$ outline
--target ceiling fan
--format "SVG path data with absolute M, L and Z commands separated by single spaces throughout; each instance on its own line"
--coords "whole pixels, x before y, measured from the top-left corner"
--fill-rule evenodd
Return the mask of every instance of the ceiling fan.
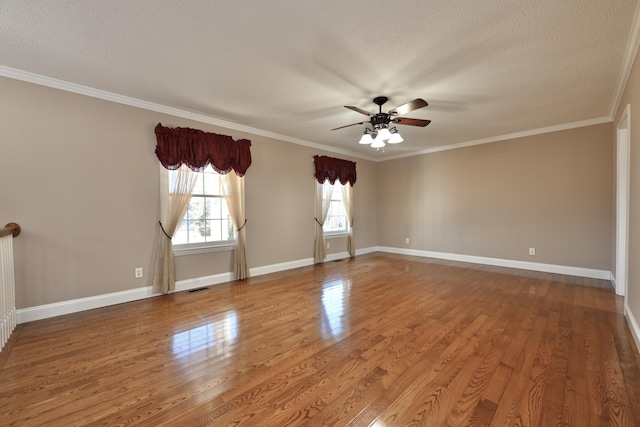
M 382 107 L 389 99 L 384 96 L 380 96 L 373 99 L 373 102 L 379 106 L 379 113 L 372 113 L 354 106 L 346 106 L 344 107 L 361 114 L 369 116 L 369 120 L 355 123 L 331 129 L 332 131 L 356 125 L 361 125 L 367 123 L 372 127 L 365 128 L 364 134 L 360 141 L 361 144 L 372 144 L 372 148 L 377 148 L 384 147 L 385 143 L 398 143 L 404 141 L 395 127 L 389 128 L 390 124 L 397 124 L 424 127 L 428 125 L 431 121 L 430 120 L 399 117 L 411 111 L 425 107 L 429 104 L 425 100 L 417 98 L 407 103 L 401 105 L 385 113 L 382 112 Z

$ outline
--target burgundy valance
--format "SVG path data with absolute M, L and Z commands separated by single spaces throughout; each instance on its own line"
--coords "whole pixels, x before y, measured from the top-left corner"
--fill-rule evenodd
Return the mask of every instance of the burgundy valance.
M 315 178 L 320 183 L 324 183 L 327 179 L 333 185 L 337 179 L 342 185 L 346 185 L 347 181 L 352 187 L 356 181 L 356 162 L 331 157 L 314 155 L 315 173 Z
M 189 128 L 165 128 L 159 122 L 155 129 L 157 143 L 155 151 L 158 159 L 166 169 L 173 170 L 177 169 L 183 164 L 196 171 L 200 171 L 210 163 L 214 170 L 222 175 L 234 170 L 238 176 L 243 176 L 251 164 L 250 141 L 246 139 L 234 140 L 230 136 L 211 133 Z

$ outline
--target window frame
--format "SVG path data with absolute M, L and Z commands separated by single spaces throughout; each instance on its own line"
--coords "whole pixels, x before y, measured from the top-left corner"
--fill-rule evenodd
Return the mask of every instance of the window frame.
M 331 205 L 333 202 L 342 204 L 343 218 L 344 216 L 345 230 L 335 230 L 329 231 L 325 230 L 323 225 L 323 234 L 325 238 L 341 237 L 349 235 L 350 231 L 349 221 L 344 206 L 344 201 L 342 197 L 342 184 L 336 179 L 335 184 L 331 185 L 329 181 L 324 181 L 323 186 L 330 185 L 332 188 L 332 192 L 331 197 L 336 191 L 340 195 L 340 199 L 336 199 L 330 198 L 330 204 L 329 211 L 331 211 Z M 324 224 L 326 225 L 330 217 L 328 213 Z
M 181 256 L 223 251 L 229 251 L 235 248 L 237 240 L 237 235 L 234 227 L 234 240 L 221 240 L 201 242 L 183 243 L 174 243 L 172 239 L 172 247 L 174 256 Z M 223 194 L 212 194 L 196 193 L 195 197 L 202 198 L 203 200 L 217 198 L 221 199 L 221 202 L 226 204 Z M 212 172 L 221 176 L 209 164 L 206 169 L 197 173 L 202 174 Z M 167 177 L 170 186 L 171 175 L 172 171 L 169 171 Z M 189 211 L 187 210 L 184 217 L 180 221 L 181 224 L 185 219 Z M 194 197 L 194 193 L 192 193 L 192 198 Z

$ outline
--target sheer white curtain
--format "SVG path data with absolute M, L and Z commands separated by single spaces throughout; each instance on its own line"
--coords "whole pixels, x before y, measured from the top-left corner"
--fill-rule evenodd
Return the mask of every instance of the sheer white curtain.
M 223 194 L 229 210 L 236 232 L 236 244 L 234 256 L 234 277 L 237 279 L 244 279 L 250 276 L 246 258 L 246 223 L 245 208 L 244 185 L 244 177 L 238 177 L 233 170 L 228 173 L 220 176 Z
M 353 237 L 354 214 L 353 201 L 353 187 L 348 182 L 347 184 L 341 185 L 342 189 L 342 198 L 347 218 L 349 225 L 349 231 L 347 245 L 347 249 L 350 256 L 355 256 L 355 245 Z
M 173 174 L 161 166 L 160 217 L 160 230 L 157 247 L 156 267 L 153 284 L 153 292 L 168 293 L 175 289 L 175 264 L 171 240 L 186 212 L 197 177 L 197 173 L 183 165 Z
M 326 256 L 325 253 L 325 247 L 323 230 L 323 226 L 329 211 L 331 200 L 331 195 L 334 187 L 320 183 L 316 179 L 316 197 L 315 218 L 316 224 L 314 258 L 314 263 L 319 263 L 323 262 Z

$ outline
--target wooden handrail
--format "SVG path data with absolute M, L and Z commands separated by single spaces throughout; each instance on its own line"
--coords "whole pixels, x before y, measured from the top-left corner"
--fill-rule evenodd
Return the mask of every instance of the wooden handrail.
M 15 237 L 19 235 L 21 231 L 21 227 L 16 223 L 9 223 L 4 226 L 5 227 L 0 229 L 0 238 L 11 234 Z

